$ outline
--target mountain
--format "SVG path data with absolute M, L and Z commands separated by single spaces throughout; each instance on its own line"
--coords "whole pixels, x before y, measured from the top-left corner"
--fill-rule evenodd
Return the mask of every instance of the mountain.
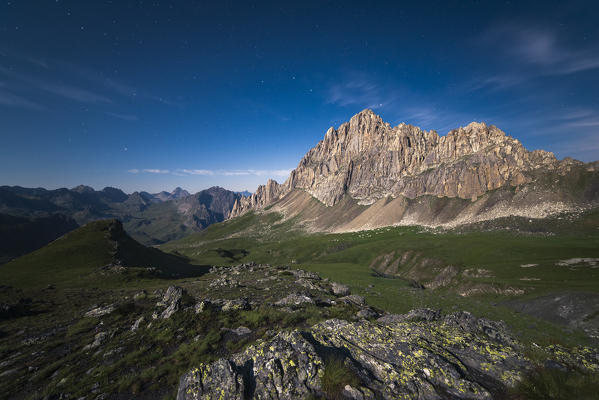
M 143 246 L 126 234 L 120 221 L 112 219 L 95 221 L 68 233 L 56 240 L 37 250 L 9 262 L 0 268 L 0 282 L 22 288 L 40 287 L 51 284 L 63 286 L 84 286 L 88 284 L 97 285 L 100 277 L 104 280 L 114 276 L 118 280 L 122 277 L 132 278 L 162 276 L 161 277 L 198 275 L 203 271 L 201 267 L 189 265 L 186 260 L 178 256 L 164 253 L 157 249 Z
M 60 214 L 53 214 L 46 217 L 31 217 L 29 218 L 0 214 L 0 264 L 18 256 L 25 254 L 43 246 L 72 230 L 77 228 L 78 224 L 71 218 Z
M 304 212 L 304 217 L 313 228 L 324 230 L 354 230 L 399 224 L 440 225 L 457 225 L 513 215 L 535 218 L 597 206 L 599 199 L 599 162 L 585 163 L 569 158 L 557 160 L 553 154 L 542 150 L 528 151 L 518 140 L 507 135 L 497 127 L 477 122 L 452 130 L 445 136 L 403 123 L 393 128 L 370 110 L 364 110 L 336 129 L 330 128 L 320 142 L 306 154 L 283 184 L 270 180 L 249 197 L 239 199 L 231 212 L 232 217 L 268 206 L 289 216 Z
M 178 187 L 173 190 L 173 191 L 169 193 L 165 191 L 163 191 L 159 193 L 152 195 L 161 201 L 166 201 L 180 199 L 189 196 L 190 194 L 189 192 L 179 187 Z
M 145 192 L 135 192 L 129 195 L 118 189 L 108 186 L 99 192 L 88 186 L 80 185 L 72 189 L 63 188 L 52 190 L 4 186 L 0 187 L 0 213 L 15 217 L 26 218 L 50 217 L 55 214 L 61 214 L 73 219 L 77 224 L 82 225 L 95 220 L 110 218 L 118 218 L 122 220 L 128 233 L 144 244 L 155 244 L 182 237 L 190 232 L 201 230 L 212 223 L 221 221 L 228 217 L 234 204 L 241 196 L 225 189 L 214 187 L 192 195 L 179 187 L 163 196 L 159 193 L 155 195 Z
M 230 212 L 235 202 L 242 197 L 221 187 L 213 187 L 191 195 L 173 200 L 149 204 L 138 203 L 138 210 L 127 214 L 122 217 L 125 228 L 135 239 L 145 244 L 158 244 L 181 238 L 190 233 L 199 231 L 216 222 L 221 222 L 230 216 Z

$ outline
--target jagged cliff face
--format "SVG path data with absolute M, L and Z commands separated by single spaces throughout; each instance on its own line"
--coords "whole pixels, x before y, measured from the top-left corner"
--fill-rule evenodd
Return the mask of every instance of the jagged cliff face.
M 241 197 L 236 200 L 230 213 L 230 217 L 234 217 L 242 214 L 252 209 L 260 209 L 270 204 L 275 201 L 283 195 L 288 192 L 289 189 L 285 190 L 285 188 L 272 179 L 269 179 L 266 185 L 260 185 L 252 195 L 247 197 Z
M 370 110 L 364 110 L 336 129 L 330 127 L 323 140 L 306 154 L 284 184 L 280 185 L 273 181 L 259 188 L 252 196 L 240 200 L 233 208 L 232 216 L 239 215 L 250 209 L 261 208 L 294 189 L 301 189 L 328 206 L 336 205 L 346 194 L 363 204 L 371 204 L 384 197 L 405 197 L 411 199 L 424 195 L 454 198 L 475 199 L 491 190 L 506 186 L 515 186 L 533 181 L 531 172 L 540 169 L 546 170 L 566 169 L 569 163 L 581 163 L 573 160 L 557 161 L 553 153 L 537 150 L 529 153 L 518 140 L 507 135 L 497 127 L 475 122 L 465 127 L 452 130 L 443 138 L 433 131 L 424 131 L 412 125 L 401 124 L 393 128 Z

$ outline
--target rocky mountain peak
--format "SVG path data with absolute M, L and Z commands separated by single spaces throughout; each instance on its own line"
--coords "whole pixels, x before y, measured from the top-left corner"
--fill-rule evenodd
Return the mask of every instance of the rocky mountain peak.
M 189 196 L 190 194 L 189 192 L 185 190 L 180 187 L 176 187 L 170 194 L 170 198 L 174 199 L 178 199 L 180 198 Z
M 92 187 L 85 185 L 81 184 L 71 189 L 74 191 L 80 193 L 92 193 L 95 191 Z
M 478 121 L 453 130 L 441 137 L 434 131 L 424 131 L 418 127 L 403 123 L 392 127 L 370 109 L 365 109 L 337 128 L 332 127 L 328 129 L 323 139 L 303 157 L 298 166 L 282 186 L 270 180 L 251 196 L 237 201 L 231 215 L 236 216 L 250 209 L 264 207 L 295 188 L 303 190 L 328 206 L 332 206 L 348 195 L 364 204 L 372 204 L 380 198 L 401 196 L 412 199 L 425 195 L 474 199 L 489 191 L 505 186 L 516 186 L 534 180 L 533 171 L 538 169 L 555 170 L 561 165 L 551 153 L 540 150 L 528 152 L 521 143 L 493 125 Z

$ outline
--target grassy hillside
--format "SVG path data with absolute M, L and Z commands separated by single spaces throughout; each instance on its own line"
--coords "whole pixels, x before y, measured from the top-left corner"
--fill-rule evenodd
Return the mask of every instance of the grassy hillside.
M 91 286 L 98 287 L 116 285 L 136 279 L 142 279 L 155 276 L 184 275 L 193 275 L 202 272 L 202 267 L 189 266 L 186 261 L 180 257 L 164 253 L 156 249 L 143 246 L 125 234 L 119 222 L 114 220 L 103 220 L 90 223 L 65 235 L 44 247 L 10 262 L 0 267 L 0 281 L 5 285 L 10 285 L 21 289 L 42 287 L 48 285 L 63 287 L 74 287 Z
M 481 231 L 479 226 L 464 227 L 453 231 L 432 230 L 413 227 L 393 227 L 344 234 L 306 234 L 291 220 L 284 221 L 282 215 L 275 213 L 252 213 L 209 227 L 204 231 L 164 245 L 160 249 L 185 255 L 195 262 L 206 264 L 230 265 L 248 261 L 299 266 L 350 285 L 353 291 L 365 297 L 369 303 L 392 312 L 404 312 L 415 307 L 435 307 L 449 311 L 457 308 L 468 309 L 481 315 L 508 321 L 526 336 L 547 340 L 565 336 L 558 327 L 530 317 L 519 315 L 508 306 L 510 301 L 528 299 L 559 292 L 599 293 L 599 269 L 590 262 L 572 260 L 584 258 L 599 260 L 599 232 L 596 212 L 558 217 L 554 220 L 505 219 Z M 449 282 L 434 289 L 433 285 L 447 268 L 454 273 Z M 392 276 L 382 275 L 378 267 L 384 262 L 395 267 Z M 582 338 L 573 333 L 570 338 Z M 416 288 L 427 285 L 425 290 Z
M 578 219 L 575 224 L 569 222 L 557 233 L 541 229 L 541 224 L 549 224 L 559 228 L 560 221 L 528 220 L 506 221 L 516 228 L 519 224 L 532 226 L 531 231 L 505 230 L 499 224 L 492 230 L 485 231 L 463 228 L 448 231 L 424 229 L 415 227 L 391 227 L 351 233 L 333 234 L 307 234 L 298 229 L 289 231 L 294 221 L 283 221 L 282 215 L 275 213 L 256 214 L 252 213 L 209 227 L 204 231 L 164 245 L 160 249 L 182 254 L 197 262 L 220 265 L 246 261 L 266 262 L 284 264 L 296 263 L 304 265 L 317 264 L 354 264 L 369 271 L 375 258 L 395 252 L 396 256 L 410 252 L 438 261 L 435 267 L 452 265 L 461 270 L 476 268 L 490 270 L 491 278 L 478 277 L 469 280 L 478 283 L 500 284 L 516 286 L 531 292 L 540 293 L 560 287 L 567 280 L 569 289 L 598 291 L 599 268 L 585 267 L 578 265 L 560 267 L 556 265 L 561 261 L 578 258 L 599 258 L 599 224 L 597 212 L 591 212 Z M 461 280 L 462 284 L 470 283 L 466 277 Z M 409 265 L 409 260 L 402 263 L 404 269 Z M 530 264 L 538 264 L 533 267 L 522 267 Z M 524 282 L 522 278 L 534 278 Z

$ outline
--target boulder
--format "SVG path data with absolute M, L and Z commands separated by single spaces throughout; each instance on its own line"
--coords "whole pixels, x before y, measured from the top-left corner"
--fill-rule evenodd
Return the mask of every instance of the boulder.
M 349 286 L 335 282 L 331 282 L 331 288 L 333 293 L 338 296 L 346 296 L 350 294 L 350 290 Z
M 183 289 L 179 287 L 174 286 L 170 286 L 167 290 L 162 299 L 162 300 L 157 303 L 157 307 L 166 307 L 160 315 L 160 318 L 165 319 L 169 318 L 176 312 L 181 308 L 181 303 L 183 295 Z M 154 316 L 153 314 L 153 318 L 156 319 Z
M 94 307 L 84 314 L 85 317 L 100 317 L 111 313 L 115 310 L 115 306 L 112 304 L 105 306 L 98 306 Z
M 210 364 L 201 364 L 187 373 L 181 378 L 178 390 L 177 400 L 194 400 L 216 398 L 226 400 L 240 400 L 257 396 L 263 399 L 279 399 L 283 400 L 302 399 L 313 393 L 320 393 L 320 376 L 324 364 L 312 345 L 297 331 L 281 332 L 268 342 L 262 342 L 249 347 L 243 352 L 236 355 L 231 360 L 221 359 Z
M 300 399 L 323 396 L 322 379 L 327 359 L 333 357 L 341 360 L 356 376 L 355 382 L 342 388 L 345 398 L 358 399 L 382 399 L 415 398 L 426 400 L 450 398 L 455 399 L 484 400 L 495 398 L 517 383 L 522 373 L 530 367 L 532 363 L 517 351 L 518 343 L 504 339 L 511 336 L 503 324 L 476 318 L 468 313 L 457 313 L 442 317 L 438 311 L 421 308 L 404 315 L 386 316 L 376 321 L 349 322 L 335 319 L 322 322 L 305 331 L 280 332 L 270 340 L 262 341 L 227 359 L 221 359 L 210 364 L 201 364 L 181 377 L 177 400 L 218 398 L 229 399 L 243 399 L 257 397 L 265 399 Z
M 304 294 L 297 293 L 293 293 L 280 300 L 275 303 L 275 305 L 280 306 L 295 306 L 303 304 L 315 304 L 314 300 L 310 297 Z
M 222 300 L 220 301 L 221 305 L 221 311 L 225 312 L 229 311 L 240 310 L 248 310 L 252 308 L 247 298 L 238 298 L 240 299 Z

